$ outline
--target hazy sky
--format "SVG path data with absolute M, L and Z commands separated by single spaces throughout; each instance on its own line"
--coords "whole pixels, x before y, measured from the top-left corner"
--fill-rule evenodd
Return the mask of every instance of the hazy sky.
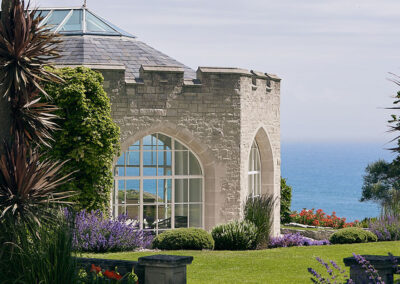
M 400 74 L 400 0 L 282 0 L 278 1 L 264 0 L 195 0 L 87 0 L 89 9 L 159 50 L 195 69 L 199 66 L 239 67 L 277 74 L 282 78 L 281 103 L 281 125 L 282 141 L 372 141 L 384 144 L 393 136 L 386 133 L 389 113 L 384 107 L 390 106 L 397 89 L 395 85 L 387 80 L 390 72 Z M 36 0 L 41 7 L 80 6 L 84 0 Z

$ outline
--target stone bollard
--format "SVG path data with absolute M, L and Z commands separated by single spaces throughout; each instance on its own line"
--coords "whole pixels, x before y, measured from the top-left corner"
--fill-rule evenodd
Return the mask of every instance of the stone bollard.
M 187 275 L 186 266 L 192 263 L 194 257 L 190 256 L 160 255 L 154 255 L 150 256 L 142 257 L 138 259 L 138 268 L 144 270 L 144 277 L 140 280 L 140 284 L 187 284 Z
M 377 271 L 382 280 L 386 284 L 393 284 L 394 279 L 393 275 L 395 271 L 393 263 L 391 257 L 387 256 L 366 255 L 362 255 Z M 346 266 L 350 266 L 350 277 L 356 284 L 361 283 L 369 283 L 372 281 L 368 278 L 369 276 L 357 261 L 354 257 L 349 257 L 343 259 Z M 399 262 L 400 257 L 395 257 Z

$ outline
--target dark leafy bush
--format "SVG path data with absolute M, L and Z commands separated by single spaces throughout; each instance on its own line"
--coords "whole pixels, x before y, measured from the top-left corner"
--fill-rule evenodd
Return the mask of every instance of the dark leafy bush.
M 281 178 L 281 192 L 280 207 L 280 211 L 281 223 L 287 223 L 291 222 L 291 216 L 290 218 L 291 212 L 291 205 L 292 191 L 292 187 L 287 184 L 285 178 Z
M 181 228 L 167 231 L 160 234 L 154 238 L 153 243 L 153 247 L 164 250 L 179 250 L 186 249 L 191 250 L 214 249 L 214 241 L 210 234 L 203 229 L 191 228 Z
M 235 221 L 230 223 L 221 225 L 214 227 L 211 233 L 213 238 L 215 242 L 215 250 L 248 250 L 255 249 L 257 245 L 257 241 L 258 231 L 256 226 L 252 223 L 248 221 Z
M 276 237 L 272 237 L 269 242 L 269 247 L 272 248 L 282 247 L 303 246 L 307 246 L 324 245 L 328 245 L 331 243 L 327 240 L 313 240 L 306 238 L 298 233 L 294 234 L 286 234 L 282 236 Z
M 11 229 L 18 237 L 16 245 L 7 243 L 2 245 L 3 249 L 8 247 L 13 249 L 12 258 L 8 254 L 9 250 L 3 250 L 3 254 L 0 258 L 0 283 L 41 283 L 45 284 L 60 283 L 77 283 L 76 274 L 77 265 L 76 261 L 71 255 L 73 251 L 72 244 L 71 224 L 61 216 L 53 214 L 54 222 L 50 224 L 43 223 L 36 227 L 34 234 L 22 223 L 14 225 Z M 4 224 L 0 224 L 0 231 L 3 232 L 2 228 Z
M 330 242 L 333 244 L 343 244 L 358 243 L 375 242 L 378 240 L 376 235 L 374 233 L 355 227 L 350 227 L 348 228 L 344 228 L 339 230 L 333 234 L 332 234 L 330 238 Z
M 370 230 L 377 236 L 378 240 L 383 241 L 395 241 L 400 240 L 400 218 L 396 217 L 388 216 L 389 217 L 385 217 L 371 221 L 369 225 Z
M 62 84 L 49 83 L 45 86 L 47 93 L 53 97 L 54 104 L 59 108 L 56 113 L 61 119 L 57 121 L 61 129 L 54 133 L 54 140 L 51 144 L 51 149 L 46 151 L 49 158 L 60 160 L 70 160 L 65 166 L 63 172 L 68 173 L 74 171 L 73 180 L 63 187 L 73 189 L 78 193 L 73 200 L 77 211 L 84 209 L 89 210 L 103 209 L 107 208 L 113 183 L 112 168 L 113 159 L 119 153 L 119 128 L 111 118 L 111 112 L 110 101 L 102 86 L 103 78 L 100 73 L 84 67 L 78 67 L 74 69 L 67 67 L 56 72 L 66 82 Z
M 75 219 L 75 226 L 73 240 L 73 245 L 75 250 L 83 252 L 111 252 L 132 250 L 137 248 L 150 246 L 153 238 L 151 233 L 140 230 L 138 222 L 133 222 L 127 219 L 127 216 L 121 216 L 116 220 L 105 217 L 101 211 L 93 211 L 89 213 L 84 210 L 76 214 Z
M 257 234 L 256 245 L 261 248 L 263 248 L 267 246 L 271 231 L 273 216 L 273 209 L 275 205 L 275 199 L 271 196 L 265 195 L 255 197 L 249 197 L 246 201 L 244 211 L 244 219 L 252 223 L 256 226 L 257 230 Z

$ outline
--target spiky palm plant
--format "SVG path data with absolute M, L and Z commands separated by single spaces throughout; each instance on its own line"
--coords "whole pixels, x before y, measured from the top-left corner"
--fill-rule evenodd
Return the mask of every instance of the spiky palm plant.
M 72 196 L 72 192 L 66 191 L 61 192 L 57 191 L 58 187 L 68 181 L 69 175 L 60 176 L 59 172 L 65 162 L 61 163 L 45 160 L 41 161 L 41 156 L 30 148 L 17 137 L 15 141 L 11 147 L 6 146 L 5 153 L 1 156 L 0 163 L 0 219 L 6 215 L 12 216 L 16 223 L 29 223 L 33 221 L 40 226 L 41 220 L 47 223 L 52 222 L 54 213 L 51 210 L 54 205 L 62 204 L 66 205 L 70 203 L 66 199 Z
M 43 19 L 38 11 L 25 6 L 24 0 L 2 1 L 2 15 L 0 23 L 0 94 L 8 100 L 11 107 L 12 117 L 10 132 L 12 136 L 18 134 L 25 143 L 42 143 L 47 144 L 46 140 L 52 140 L 51 132 L 56 129 L 56 124 L 51 121 L 55 117 L 52 113 L 56 107 L 40 101 L 40 93 L 48 96 L 40 84 L 44 81 L 58 81 L 62 80 L 47 67 L 51 61 L 58 57 L 57 47 L 60 42 L 58 35 L 53 33 L 45 26 L 40 26 L 40 21 Z

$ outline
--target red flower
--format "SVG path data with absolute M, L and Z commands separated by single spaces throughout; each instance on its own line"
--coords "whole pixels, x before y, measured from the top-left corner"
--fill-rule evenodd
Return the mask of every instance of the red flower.
M 122 278 L 122 276 L 116 272 L 115 271 L 111 271 L 107 270 L 104 272 L 104 276 L 105 276 L 110 279 L 112 279 L 121 280 Z
M 101 267 L 100 266 L 96 266 L 93 264 L 92 263 L 90 272 L 95 272 L 97 274 L 101 272 Z

